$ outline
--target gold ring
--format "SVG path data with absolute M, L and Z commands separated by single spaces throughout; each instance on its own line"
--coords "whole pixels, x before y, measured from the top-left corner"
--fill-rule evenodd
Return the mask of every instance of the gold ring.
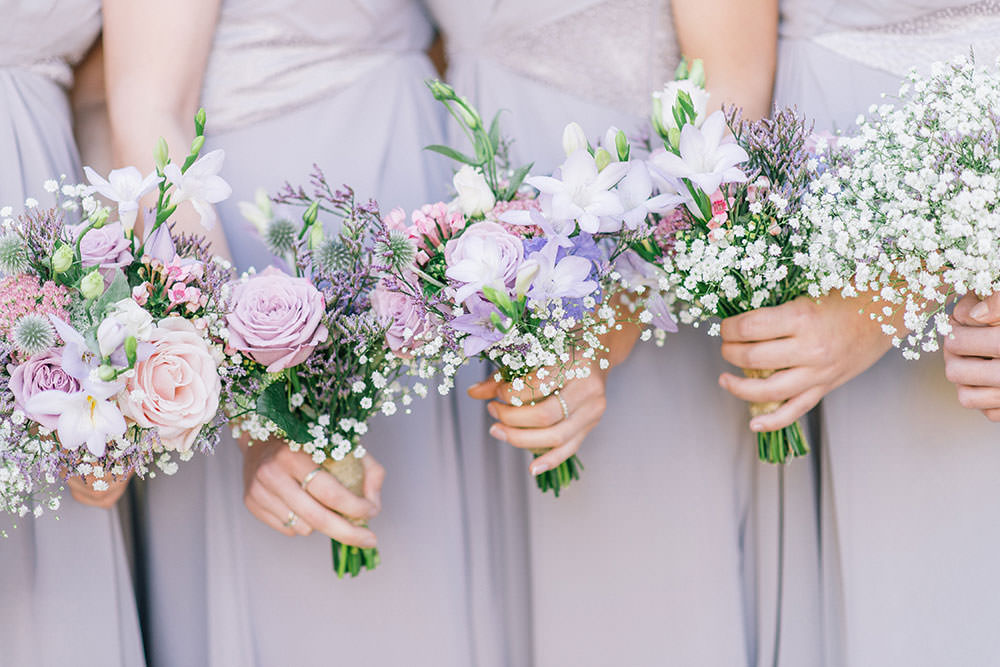
M 307 474 L 300 484 L 302 489 L 308 492 L 307 488 L 309 484 L 319 473 L 323 471 L 323 467 L 319 466 Z
M 298 518 L 294 511 L 290 510 L 287 518 L 283 525 L 287 528 L 293 528 L 297 522 Z
M 563 416 L 563 420 L 567 420 L 570 416 L 570 412 L 567 404 L 565 400 L 561 395 L 559 390 L 557 390 L 552 394 L 559 402 L 562 410 Z

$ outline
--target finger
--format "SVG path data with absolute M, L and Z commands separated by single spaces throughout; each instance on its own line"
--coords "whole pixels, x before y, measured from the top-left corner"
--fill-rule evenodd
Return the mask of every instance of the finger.
M 294 537 L 299 533 L 283 524 L 284 519 L 280 519 L 272 513 L 264 509 L 257 503 L 248 497 L 245 500 L 245 505 L 254 517 L 278 532 L 289 537 Z
M 990 409 L 988 410 L 984 410 L 983 413 L 986 418 L 993 422 L 1000 422 L 1000 409 Z
M 589 402 L 583 405 L 567 419 L 547 428 L 515 428 L 496 423 L 490 428 L 490 434 L 497 439 L 507 442 L 513 446 L 524 449 L 548 449 L 562 446 L 579 433 L 587 430 L 599 420 L 604 410 L 604 403 L 603 398 Z
M 375 507 L 375 512 L 370 516 L 375 516 L 381 509 L 381 489 L 383 485 L 385 476 L 385 468 L 370 455 L 366 455 L 362 460 L 364 465 L 365 473 L 363 488 L 364 495 Z
M 945 374 L 948 381 L 954 384 L 982 387 L 1000 387 L 1000 360 L 974 357 L 965 357 L 948 354 L 945 357 Z
M 496 398 L 501 402 L 518 407 L 522 406 L 533 405 L 544 400 L 551 392 L 560 388 L 562 384 L 555 381 L 549 376 L 543 380 L 539 380 L 533 376 L 523 380 L 523 388 L 515 389 L 513 383 L 503 383 L 498 388 Z
M 953 355 L 962 356 L 994 358 L 1000 357 L 1000 327 L 970 326 L 956 326 L 953 330 L 951 335 L 945 338 L 944 349 Z
M 369 519 L 377 513 L 377 507 L 371 500 L 356 495 L 338 481 L 332 474 L 323 470 L 312 479 L 307 487 L 306 493 L 319 502 L 327 508 L 347 517 L 357 519 Z M 305 475 L 298 482 L 301 491 L 301 482 Z
M 968 317 L 977 324 L 986 325 L 1000 324 L 1000 292 L 991 295 L 979 302 L 972 305 L 968 312 Z M 971 297 L 979 301 L 972 293 L 962 299 L 962 303 Z
M 813 364 L 817 361 L 818 350 L 817 346 L 804 346 L 799 338 L 791 337 L 753 343 L 737 343 L 723 342 L 721 349 L 723 358 L 728 362 L 740 368 L 746 369 L 773 370 Z
M 553 426 L 564 419 L 563 408 L 556 397 L 551 396 L 534 405 L 514 406 L 495 401 L 488 404 L 488 410 L 491 416 L 506 426 L 518 428 L 541 428 Z M 563 400 L 567 400 L 564 396 Z
M 487 400 L 496 397 L 497 388 L 500 383 L 491 377 L 491 378 L 473 385 L 467 390 L 468 395 L 474 399 Z
M 366 528 L 355 525 L 347 519 L 320 503 L 317 498 L 303 490 L 291 477 L 285 477 L 274 491 L 294 512 L 316 530 L 345 544 L 368 548 L 376 547 L 375 534 Z M 320 474 L 309 487 L 312 493 L 314 484 L 324 475 Z M 354 495 L 341 486 L 347 494 Z M 358 499 L 367 504 L 371 504 L 363 499 Z
M 290 507 L 261 484 L 253 484 L 243 500 L 249 509 L 251 502 L 265 512 L 271 515 L 285 528 L 289 528 L 286 524 L 290 517 Z M 312 533 L 312 528 L 304 518 L 298 517 L 290 529 L 291 533 L 306 536 Z
M 970 312 L 980 304 L 981 300 L 973 293 L 969 293 L 959 300 L 952 311 L 951 316 L 954 321 L 965 326 L 980 326 L 982 323 L 970 317 Z
M 533 460 L 529 468 L 530 473 L 534 476 L 541 474 L 556 467 L 578 452 L 581 445 L 589 433 L 593 429 L 588 428 L 574 436 L 563 445 L 552 449 Z
M 1000 409 L 1000 388 L 994 387 L 990 387 L 959 385 L 957 389 L 959 403 L 965 408 L 977 410 L 984 410 Z
M 721 387 L 738 398 L 751 403 L 765 403 L 788 400 L 804 392 L 816 384 L 815 369 L 800 366 L 780 371 L 767 378 L 750 378 L 742 377 L 729 373 L 723 373 L 718 380 Z
M 793 335 L 797 329 L 801 310 L 803 306 L 796 300 L 779 306 L 762 308 L 728 318 L 722 320 L 720 332 L 723 340 L 727 342 L 752 342 L 769 340 L 787 337 Z
M 798 395 L 784 403 L 774 412 L 766 415 L 762 415 L 752 418 L 750 425 L 751 429 L 756 432 L 763 432 L 776 431 L 792 424 L 818 404 L 825 392 L 820 387 L 815 387 Z

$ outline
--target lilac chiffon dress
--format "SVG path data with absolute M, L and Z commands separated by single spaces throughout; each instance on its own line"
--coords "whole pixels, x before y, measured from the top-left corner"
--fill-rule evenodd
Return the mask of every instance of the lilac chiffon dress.
M 773 486 L 754 487 L 756 457 L 745 405 L 719 388 L 716 378 L 726 367 L 719 353 L 719 342 L 700 330 L 685 329 L 669 338 L 663 348 L 640 342 L 628 360 L 609 375 L 607 413 L 582 446 L 583 476 L 557 499 L 524 485 L 529 457 L 481 431 L 479 437 L 502 451 L 491 454 L 493 475 L 507 481 L 505 493 L 527 503 L 534 664 L 543 667 L 558 665 L 751 665 L 770 650 L 775 582 L 772 573 L 777 533 L 770 524 L 759 529 L 754 499 L 758 491 L 769 494 L 760 501 L 769 509 L 776 503 Z M 488 117 L 504 108 L 503 128 L 513 138 L 512 153 L 515 164 L 534 161 L 539 172 L 550 171 L 563 160 L 561 137 L 564 124 L 575 119 L 594 140 L 613 124 L 633 135 L 649 114 L 651 93 L 671 78 L 680 56 L 670 4 L 662 0 L 496 0 L 490 3 L 432 0 L 428 3 L 446 38 L 450 82 Z M 818 628 L 815 598 L 815 518 L 807 511 L 800 515 L 804 555 L 788 567 L 802 569 L 797 596 L 786 600 L 785 616 L 793 621 L 784 633 L 798 644 L 799 656 L 815 656 Z M 812 484 L 806 469 L 801 485 Z
M 132 667 L 144 664 L 135 600 L 117 509 L 106 510 L 83 506 L 72 499 L 66 491 L 61 507 L 36 519 L 0 517 L 0 529 L 10 536 L 0 539 L 0 665 L 7 667 L 105 667 Z M 27 197 L 34 197 L 43 207 L 55 203 L 43 189 L 43 181 L 65 174 L 73 183 L 80 179 L 79 159 L 73 136 L 67 90 L 72 83 L 72 66 L 95 40 L 100 29 L 100 2 L 96 0 L 41 0 L 29 3 L 9 0 L 0 0 L 4 36 L 0 51 L 0 205 L 19 210 Z
M 243 505 L 242 456 L 236 444 L 226 439 L 204 463 L 150 486 L 148 554 L 154 656 L 161 665 L 271 666 L 432 664 L 447 667 L 523 665 L 518 659 L 507 660 L 502 624 L 491 622 L 492 615 L 505 616 L 502 587 L 489 581 L 493 554 L 472 550 L 469 535 L 491 521 L 487 514 L 471 515 L 468 495 L 489 494 L 489 486 L 470 485 L 465 478 L 454 399 L 434 396 L 415 404 L 413 414 L 375 419 L 363 444 L 387 469 L 382 512 L 371 524 L 380 538 L 381 565 L 355 579 L 338 580 L 332 571 L 329 539 L 317 533 L 307 538 L 282 536 L 253 517 Z M 443 112 L 423 85 L 434 73 L 425 53 L 434 32 L 420 4 L 411 0 L 361 0 L 333 3 L 323 0 L 227 0 L 223 4 L 202 91 L 208 118 L 206 149 L 226 149 L 224 176 L 234 188 L 233 197 L 218 208 L 236 264 L 241 269 L 266 266 L 272 259 L 238 212 L 237 202 L 251 200 L 259 186 L 274 192 L 286 181 L 306 184 L 313 162 L 320 164 L 332 186 L 348 182 L 360 198 L 376 197 L 386 211 L 395 206 L 413 207 L 445 197 L 451 179 L 447 167 L 422 147 L 443 141 Z
M 1000 615 L 1000 568 L 997 561 L 1000 545 L 1000 429 L 977 412 L 960 408 L 953 386 L 945 380 L 941 353 L 925 354 L 919 362 L 904 361 L 898 351 L 892 350 L 873 368 L 831 393 L 822 401 L 822 555 L 825 664 L 831 666 L 905 665 L 912 667 L 948 665 L 981 666 L 997 664 L 1000 646 L 996 625 Z M 967 3 L 942 0 L 871 2 L 860 0 L 784 0 L 776 94 L 778 103 L 794 104 L 817 121 L 817 128 L 850 131 L 857 117 L 885 94 L 894 95 L 910 67 L 926 71 L 931 62 L 974 53 L 981 64 L 993 64 L 1000 50 L 1000 2 Z

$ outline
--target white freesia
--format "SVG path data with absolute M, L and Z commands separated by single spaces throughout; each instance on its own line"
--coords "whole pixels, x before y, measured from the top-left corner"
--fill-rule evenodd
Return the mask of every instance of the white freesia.
M 456 191 L 459 205 L 463 213 L 468 216 L 480 216 L 492 210 L 496 202 L 494 193 L 481 172 L 469 165 L 463 165 L 453 177 L 453 185 Z
M 131 166 L 111 171 L 107 179 L 102 177 L 90 167 L 84 167 L 84 172 L 91 185 L 87 189 L 87 193 L 97 192 L 108 200 L 117 203 L 119 219 L 127 231 L 133 229 L 138 215 L 139 207 L 139 200 L 154 189 L 160 181 L 156 173 L 152 172 L 144 177 L 137 168 Z
M 108 441 L 122 436 L 126 429 L 125 419 L 118 407 L 110 400 L 121 388 L 120 384 L 95 381 L 84 379 L 79 392 L 69 393 L 53 390 L 40 392 L 29 399 L 26 408 L 32 413 L 58 415 L 57 430 L 60 445 L 66 450 L 75 450 L 85 444 L 89 452 L 95 456 L 103 456 Z
M 571 122 L 565 126 L 562 138 L 562 144 L 567 157 L 579 150 L 588 148 L 588 141 L 585 133 L 582 127 L 576 122 Z
M 527 178 L 526 182 L 544 194 L 551 196 L 551 216 L 557 220 L 575 220 L 583 231 L 594 233 L 601 231 L 614 231 L 621 226 L 621 215 L 625 212 L 620 199 L 611 189 L 623 178 L 628 168 L 624 163 L 613 162 L 600 171 L 593 156 L 583 148 L 569 156 L 560 169 L 559 177 L 537 176 Z
M 710 97 L 709 93 L 703 88 L 697 85 L 690 79 L 668 82 L 662 91 L 655 92 L 653 95 L 660 103 L 661 114 L 659 120 L 663 127 L 669 130 L 678 128 L 676 120 L 673 115 L 673 109 L 681 92 L 685 92 L 689 95 L 696 114 L 693 125 L 700 128 L 706 119 L 708 102 Z
M 747 176 L 736 166 L 750 158 L 745 150 L 733 140 L 723 114 L 720 110 L 710 115 L 701 128 L 686 124 L 680 133 L 679 155 L 669 152 L 660 153 L 656 166 L 662 170 L 666 176 L 688 180 L 695 184 L 707 195 L 711 195 L 724 183 L 742 182 Z
M 682 196 L 673 192 L 666 192 L 653 196 L 654 184 L 646 163 L 639 161 L 629 163 L 629 171 L 616 188 L 624 209 L 623 220 L 626 227 L 631 230 L 637 230 L 651 212 L 661 213 L 673 208 L 685 200 Z
M 202 226 L 209 230 L 218 218 L 212 205 L 228 198 L 232 192 L 230 185 L 219 175 L 224 162 L 225 154 L 223 150 L 219 149 L 205 154 L 195 161 L 183 174 L 180 166 L 174 163 L 167 164 L 164 168 L 164 173 L 169 182 L 176 187 L 171 200 L 175 205 L 189 200 L 199 214 Z

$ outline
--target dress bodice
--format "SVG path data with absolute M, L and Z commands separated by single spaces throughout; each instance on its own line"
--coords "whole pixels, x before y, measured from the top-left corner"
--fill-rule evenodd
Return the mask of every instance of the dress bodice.
M 269 119 L 328 96 L 360 80 L 366 73 L 400 55 L 423 51 L 429 44 L 434 32 L 421 4 L 413 0 L 224 0 L 219 18 L 203 86 L 203 101 L 215 131 L 223 131 Z
M 72 68 L 83 56 L 96 39 L 101 27 L 101 1 L 96 0 L 0 0 L 0 14 L 4 37 L 0 43 L 0 68 L 22 68 L 34 72 L 68 87 L 72 82 Z
M 669 0 L 513 0 L 427 0 L 445 35 L 450 64 L 458 67 L 480 58 L 488 59 L 524 76 L 567 93 L 639 115 L 645 115 L 649 111 L 650 93 L 672 77 L 672 70 L 680 58 Z

